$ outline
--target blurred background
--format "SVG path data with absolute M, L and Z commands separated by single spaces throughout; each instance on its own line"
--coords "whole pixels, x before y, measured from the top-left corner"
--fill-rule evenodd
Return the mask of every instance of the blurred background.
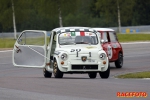
M 150 0 L 96 0 L 0 0 L 0 37 L 10 36 L 14 36 L 13 35 L 12 33 L 19 34 L 21 31 L 26 30 L 44 30 L 49 31 L 53 29 L 58 27 L 75 26 L 96 27 L 107 27 L 112 28 L 119 33 L 137 33 L 141 32 L 148 33 L 150 32 Z

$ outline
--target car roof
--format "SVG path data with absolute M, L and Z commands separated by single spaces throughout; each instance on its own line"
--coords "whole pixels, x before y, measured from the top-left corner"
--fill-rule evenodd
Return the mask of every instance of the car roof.
M 95 29 L 97 31 L 115 31 L 113 29 L 109 28 L 92 28 Z
M 79 31 L 86 31 L 84 30 L 89 31 L 97 32 L 96 31 L 96 30 L 92 28 L 88 27 L 86 27 L 74 26 L 75 27 L 71 26 L 73 27 L 61 27 L 53 29 L 52 31 L 56 31 L 57 33 L 64 32 L 73 31 L 74 29 L 74 32 L 77 28 Z

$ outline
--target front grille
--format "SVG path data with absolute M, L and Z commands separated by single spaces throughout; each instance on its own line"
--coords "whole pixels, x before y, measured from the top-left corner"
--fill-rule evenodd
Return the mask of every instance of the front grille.
M 72 65 L 72 69 L 82 69 L 86 70 L 87 69 L 98 69 L 98 65 Z

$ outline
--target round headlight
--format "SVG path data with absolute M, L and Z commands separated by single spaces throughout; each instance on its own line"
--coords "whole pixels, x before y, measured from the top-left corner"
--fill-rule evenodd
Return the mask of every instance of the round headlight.
M 67 54 L 65 53 L 64 52 L 61 56 L 62 61 L 63 60 L 66 60 L 67 58 Z
M 105 53 L 101 53 L 99 57 L 100 57 L 101 60 L 104 60 L 106 58 L 106 54 Z

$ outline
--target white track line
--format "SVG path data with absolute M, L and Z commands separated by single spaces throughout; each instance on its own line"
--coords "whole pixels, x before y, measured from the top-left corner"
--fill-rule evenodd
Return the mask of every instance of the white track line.
M 11 52 L 13 50 L 3 50 L 5 51 L 0 51 L 0 53 L 3 52 Z
M 150 78 L 144 78 L 142 79 L 149 80 L 150 80 Z
M 123 43 L 123 42 L 121 44 L 137 44 L 141 43 L 139 44 L 144 43 L 150 43 L 150 42 L 125 42 Z

